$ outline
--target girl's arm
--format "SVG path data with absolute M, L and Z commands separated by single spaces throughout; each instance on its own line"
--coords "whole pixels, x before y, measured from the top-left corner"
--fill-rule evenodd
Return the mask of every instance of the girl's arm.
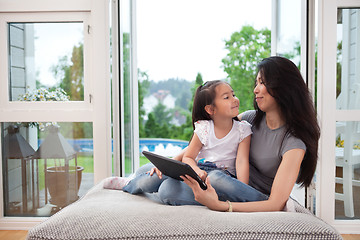
M 305 150 L 301 149 L 291 149 L 283 155 L 283 159 L 276 174 L 272 187 L 269 199 L 264 201 L 250 202 L 233 202 L 232 207 L 233 211 L 242 212 L 257 212 L 280 211 L 283 209 L 289 197 L 297 178 L 303 158 L 305 154 Z M 207 191 L 203 191 L 195 180 L 187 176 L 187 178 L 183 178 L 185 183 L 186 183 L 193 189 L 195 200 L 213 210 L 221 211 L 225 211 L 229 209 L 229 205 L 227 202 L 219 201 L 216 193 L 209 180 L 206 181 L 208 187 Z
M 207 173 L 199 168 L 195 160 L 200 151 L 202 147 L 202 144 L 200 140 L 197 135 L 198 134 L 193 134 L 193 136 L 183 156 L 182 162 L 189 164 L 199 176 L 201 179 L 205 180 Z
M 249 135 L 239 143 L 236 160 L 236 171 L 237 179 L 242 182 L 246 184 L 248 184 L 249 180 L 249 153 L 250 145 L 251 135 Z
M 185 148 L 177 155 L 173 157 L 173 159 L 178 161 L 182 161 L 183 156 L 185 152 L 187 149 L 187 147 Z

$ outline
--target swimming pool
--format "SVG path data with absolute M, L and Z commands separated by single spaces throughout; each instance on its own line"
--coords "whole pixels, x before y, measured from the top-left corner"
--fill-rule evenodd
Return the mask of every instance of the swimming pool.
M 140 153 L 144 150 L 157 153 L 161 155 L 168 156 L 174 156 L 180 152 L 183 149 L 188 146 L 188 142 L 183 140 L 172 139 L 154 138 L 141 138 L 139 141 L 139 147 Z M 84 153 L 88 153 L 93 152 L 93 139 L 67 139 L 67 141 L 73 148 L 77 152 Z M 39 138 L 38 143 L 38 147 L 43 140 Z

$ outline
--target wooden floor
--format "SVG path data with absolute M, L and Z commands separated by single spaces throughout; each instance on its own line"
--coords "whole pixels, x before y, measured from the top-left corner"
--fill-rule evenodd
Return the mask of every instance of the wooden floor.
M 0 239 L 3 240 L 25 240 L 27 235 L 27 231 L 16 230 L 0 230 Z M 346 235 L 342 235 L 344 240 L 360 240 L 360 235 L 356 235 L 344 234 Z
M 344 238 L 342 239 L 347 240 L 359 240 L 360 239 L 360 235 L 353 235 L 349 234 L 345 234 L 341 236 Z
M 25 240 L 27 235 L 27 231 L 25 229 L 24 231 L 20 230 L 0 230 L 0 239 L 3 240 Z

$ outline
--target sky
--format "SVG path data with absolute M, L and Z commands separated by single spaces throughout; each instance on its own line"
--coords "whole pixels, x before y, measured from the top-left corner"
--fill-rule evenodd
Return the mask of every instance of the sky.
M 226 74 L 221 67 L 222 65 L 221 59 L 225 57 L 227 52 L 224 48 L 225 40 L 229 39 L 232 33 L 240 30 L 243 25 L 248 24 L 259 30 L 263 28 L 271 29 L 271 0 L 170 0 L 137 0 L 136 10 L 137 14 L 136 24 L 137 30 L 137 50 L 138 68 L 147 73 L 150 79 L 155 81 L 166 80 L 170 78 L 177 78 L 191 81 L 195 80 L 197 74 L 201 73 L 204 81 L 225 78 Z M 35 24 L 35 65 L 41 81 L 47 85 L 52 85 L 57 83 L 50 68 L 58 63 L 59 57 L 67 55 L 70 59 L 73 46 L 83 41 L 82 24 L 76 23 L 64 23 L 47 23 L 45 24 Z
M 221 67 L 222 65 L 221 59 L 225 57 L 227 53 L 224 40 L 228 40 L 233 32 L 240 31 L 243 25 L 248 24 L 259 30 L 263 28 L 271 29 L 271 0 L 254 0 L 250 1 L 242 0 L 165 0 L 138 0 L 136 8 L 137 14 L 137 46 L 138 68 L 142 71 L 146 72 L 151 80 L 158 81 L 173 78 L 185 79 L 191 81 L 195 80 L 197 73 L 201 73 L 204 81 L 218 79 L 224 79 L 226 74 Z
M 35 37 L 34 46 L 35 49 L 34 54 L 35 70 L 38 75 L 38 79 L 43 83 L 50 86 L 57 84 L 58 80 L 54 78 L 53 72 L 51 70 L 52 66 L 57 65 L 60 57 L 67 56 L 69 61 L 70 61 L 74 45 L 78 46 L 80 42 L 83 42 L 83 23 L 35 23 L 34 26 L 34 39 Z

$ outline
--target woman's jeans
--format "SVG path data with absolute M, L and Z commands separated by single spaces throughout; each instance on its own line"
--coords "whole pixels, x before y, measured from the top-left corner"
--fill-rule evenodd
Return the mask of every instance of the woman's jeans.
M 134 179 L 129 182 L 123 189 L 123 191 L 133 194 L 149 193 L 158 192 L 159 199 L 165 204 L 174 205 L 201 205 L 195 199 L 192 189 L 188 185 L 183 182 L 164 175 L 163 175 L 161 180 L 155 173 L 151 177 L 147 172 L 154 166 L 150 163 L 139 168 Z M 268 196 L 262 193 L 248 185 L 243 183 L 230 175 L 225 171 L 210 167 L 204 166 L 198 166 L 208 172 L 208 177 L 211 184 L 218 194 L 219 200 L 224 201 L 228 200 L 234 202 L 246 202 L 267 200 Z

